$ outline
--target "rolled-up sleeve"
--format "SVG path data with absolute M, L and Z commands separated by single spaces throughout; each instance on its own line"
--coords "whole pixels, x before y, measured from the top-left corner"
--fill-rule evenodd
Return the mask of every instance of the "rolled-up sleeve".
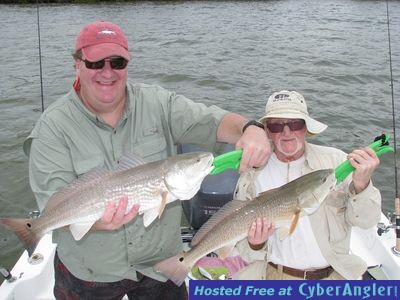
M 215 146 L 217 138 L 217 129 L 224 115 L 228 112 L 216 106 L 207 106 L 201 103 L 196 103 L 180 95 L 176 95 L 175 93 L 170 93 L 169 100 L 169 104 L 168 121 L 170 125 L 172 136 L 177 143 L 192 143 L 206 145 L 211 149 Z
M 353 226 L 357 226 L 365 229 L 371 227 L 375 225 L 379 222 L 381 215 L 381 195 L 379 190 L 373 186 L 372 181 L 370 181 L 369 186 L 361 192 L 357 194 L 353 193 L 350 185 L 350 196 L 348 202 L 346 216 L 347 221 Z

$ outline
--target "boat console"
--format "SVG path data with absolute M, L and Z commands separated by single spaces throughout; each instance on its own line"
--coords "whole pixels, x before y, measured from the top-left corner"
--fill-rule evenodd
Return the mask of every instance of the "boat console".
M 189 228 L 185 227 L 185 222 L 182 222 L 183 228 L 182 236 L 184 241 L 190 240 L 190 235 L 196 231 L 220 208 L 228 202 L 233 199 L 233 195 L 239 175 L 236 170 L 227 170 L 219 174 L 206 176 L 199 191 L 192 199 L 182 202 L 183 209 Z M 207 151 L 207 150 L 196 145 L 190 144 L 183 144 L 178 147 L 178 153 L 184 153 L 200 151 Z M 230 144 L 221 144 L 214 156 L 219 155 L 234 150 L 234 145 Z

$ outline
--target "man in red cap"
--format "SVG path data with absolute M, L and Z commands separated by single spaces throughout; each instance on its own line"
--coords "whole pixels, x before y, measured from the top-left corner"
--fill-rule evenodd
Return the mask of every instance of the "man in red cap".
M 147 161 L 161 160 L 177 153 L 177 144 L 194 143 L 213 149 L 217 142 L 233 143 L 243 150 L 240 171 L 265 164 L 271 152 L 268 140 L 260 123 L 248 120 L 240 115 L 226 111 L 214 106 L 208 107 L 154 85 L 134 84 L 127 80 L 127 66 L 131 58 L 126 37 L 118 26 L 109 22 L 95 22 L 85 26 L 78 34 L 74 55 L 76 72 L 76 78 L 73 88 L 67 94 L 47 108 L 24 144 L 25 153 L 29 155 L 30 183 L 41 211 L 52 194 L 88 171 L 99 166 L 112 170 L 117 167 L 119 158 L 125 153 L 136 153 Z M 55 260 L 55 295 L 57 299 L 120 299 L 126 294 L 132 299 L 186 299 L 186 286 L 177 287 L 163 276 L 153 271 L 154 264 L 181 251 L 182 245 L 180 234 L 181 207 L 178 201 L 167 206 L 160 219 L 147 228 L 143 226 L 142 216 L 137 216 L 138 205 L 126 212 L 127 200 L 124 196 L 119 203 L 110 203 L 101 219 L 97 221 L 88 234 L 77 242 L 68 230 L 62 228 L 53 232 L 53 238 L 57 245 Z

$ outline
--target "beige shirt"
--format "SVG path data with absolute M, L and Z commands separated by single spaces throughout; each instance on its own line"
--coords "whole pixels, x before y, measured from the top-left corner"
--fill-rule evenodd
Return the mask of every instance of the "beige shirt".
M 338 188 L 338 190 L 331 192 L 316 212 L 308 217 L 309 218 L 313 233 L 322 254 L 328 263 L 342 276 L 347 279 L 358 279 L 365 271 L 367 266 L 365 262 L 360 258 L 350 253 L 350 248 L 351 226 L 357 226 L 363 228 L 369 228 L 375 225 L 379 221 L 381 212 L 381 196 L 379 191 L 373 186 L 371 182 L 365 190 L 358 194 L 354 193 L 351 183 L 351 174 Z M 306 143 L 305 154 L 305 159 L 302 169 L 302 173 L 305 174 L 319 169 L 334 168 L 347 159 L 347 155 L 342 151 L 334 148 L 315 145 Z M 239 178 L 235 194 L 235 199 L 248 199 L 256 196 L 257 192 L 254 182 L 259 175 L 260 171 L 251 170 L 243 174 Z M 248 246 L 247 240 L 243 240 L 237 245 L 243 257 L 249 260 L 258 260 L 266 258 L 266 249 L 259 251 L 253 251 Z
M 125 153 L 135 153 L 150 162 L 168 157 L 177 153 L 177 143 L 196 143 L 212 150 L 216 143 L 216 134 L 218 126 L 226 111 L 194 102 L 184 97 L 155 86 L 127 83 L 127 102 L 123 116 L 115 128 L 111 127 L 85 108 L 73 89 L 67 94 L 47 108 L 24 144 L 24 150 L 29 156 L 29 171 L 31 187 L 36 197 L 39 208 L 43 210 L 50 196 L 55 192 L 68 184 L 81 175 L 98 166 L 102 166 L 111 170 L 116 168 L 118 159 Z M 126 278 L 136 280 L 136 271 L 165 282 L 165 277 L 153 271 L 154 263 L 178 253 L 182 248 L 180 232 L 181 212 L 181 205 L 178 201 L 168 205 L 161 218 L 145 229 L 141 215 L 118 230 L 90 232 L 81 241 L 75 241 L 68 229 L 63 228 L 53 231 L 53 239 L 58 245 L 57 251 L 61 260 L 76 277 L 89 281 L 113 282 Z

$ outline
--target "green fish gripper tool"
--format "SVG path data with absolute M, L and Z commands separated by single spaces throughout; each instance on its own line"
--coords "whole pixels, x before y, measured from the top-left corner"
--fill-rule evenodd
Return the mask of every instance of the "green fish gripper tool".
M 225 153 L 215 157 L 213 162 L 214 168 L 211 172 L 210 174 L 215 175 L 220 173 L 228 169 L 239 169 L 240 163 L 242 157 L 243 151 L 242 149 L 238 149 L 240 150 L 236 150 Z
M 380 137 L 376 138 L 374 142 L 368 146 L 370 148 L 374 150 L 378 156 L 388 152 L 394 152 L 394 149 L 391 147 L 389 145 L 390 136 L 383 133 Z M 339 165 L 335 170 L 335 175 L 338 183 L 343 181 L 349 174 L 355 170 L 356 169 L 352 166 L 348 160 L 346 160 L 346 161 Z
M 210 174 L 215 175 L 220 173 L 228 169 L 239 169 L 241 158 L 242 158 L 243 150 L 239 149 L 222 154 L 214 158 L 213 164 L 214 168 Z M 378 156 L 390 152 L 394 152 L 393 148 L 389 146 L 390 135 L 382 134 L 380 137 L 376 138 L 374 142 L 368 146 L 375 151 Z M 338 182 L 342 182 L 350 173 L 354 171 L 354 168 L 347 159 L 335 169 L 335 176 Z

